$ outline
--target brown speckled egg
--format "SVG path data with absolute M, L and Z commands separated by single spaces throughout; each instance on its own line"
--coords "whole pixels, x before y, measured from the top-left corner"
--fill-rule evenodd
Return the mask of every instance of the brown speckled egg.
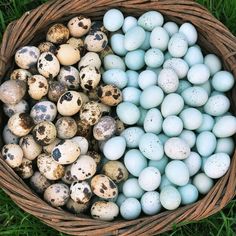
M 99 164 L 101 160 L 101 155 L 97 152 L 93 150 L 91 150 L 87 152 L 87 156 L 88 155 L 94 159 L 97 165 L 99 165 Z
M 95 219 L 97 219 L 105 221 L 111 221 L 113 220 L 118 216 L 119 212 L 119 208 L 114 202 L 104 201 L 98 201 L 94 203 L 91 208 L 91 216 Z
M 94 52 L 87 52 L 81 59 L 78 66 L 80 71 L 83 67 L 90 66 L 97 67 L 95 68 L 100 69 L 101 65 L 101 59 L 100 59 L 98 54 Z
M 61 83 L 65 85 L 70 89 L 78 89 L 80 84 L 80 79 L 79 72 L 75 67 L 71 66 L 62 66 L 58 75 L 57 80 Z
M 53 43 L 49 42 L 43 42 L 38 45 L 38 49 L 40 50 L 40 53 L 49 52 L 53 53 L 54 54 L 56 50 L 56 47 Z
M 116 130 L 116 122 L 112 117 L 108 116 L 105 116 L 101 118 L 98 123 L 94 126 L 93 131 L 93 135 L 96 140 L 105 140 L 109 138 L 115 134 Z
M 70 195 L 71 199 L 78 203 L 85 203 L 89 202 L 92 196 L 92 192 L 90 187 L 88 183 L 85 181 L 76 181 L 71 184 L 70 191 Z
M 60 70 L 60 64 L 56 56 L 50 52 L 44 52 L 46 53 L 42 53 L 40 56 L 37 64 L 38 72 L 46 78 L 47 78 L 51 79 L 57 76 Z
M 24 96 L 26 92 L 26 84 L 24 81 L 18 80 L 8 80 L 1 84 L 0 89 L 0 100 L 4 103 L 12 105 L 16 104 L 20 102 Z
M 89 207 L 89 203 L 91 202 L 83 203 L 78 203 L 74 201 L 70 198 L 66 204 L 66 208 L 70 211 L 75 214 L 79 214 L 85 212 Z
M 88 138 L 91 132 L 91 126 L 89 124 L 82 120 L 77 116 L 73 118 L 75 119 L 77 126 L 77 133 L 76 135 Z
M 78 180 L 83 180 L 91 178 L 96 172 L 96 168 L 97 166 L 95 160 L 91 157 L 87 155 L 80 155 L 80 157 L 72 164 L 71 171 L 71 175 Z
M 101 101 L 97 101 L 100 107 L 102 114 L 103 115 L 109 115 L 111 110 L 111 107 L 102 103 Z
M 65 171 L 64 175 L 61 180 L 65 183 L 68 184 L 72 184 L 75 180 L 76 182 L 76 178 L 72 177 L 71 173 L 71 169 L 72 165 L 73 164 L 68 165 L 65 167 Z
M 60 23 L 56 24 L 55 24 L 48 29 L 46 37 L 46 40 L 56 44 L 61 44 L 66 42 L 69 38 L 69 29 L 62 24 L 58 24 Z
M 64 116 L 71 116 L 76 114 L 80 109 L 82 105 L 82 99 L 79 93 L 75 91 L 67 91 L 60 97 L 57 103 L 57 109 L 60 114 Z
M 61 140 L 57 138 L 56 138 L 53 142 L 48 145 L 44 146 L 43 145 L 43 150 L 46 154 L 50 154 L 51 156 L 51 153 L 55 146 L 61 142 Z
M 82 107 L 80 113 L 80 119 L 84 121 L 90 125 L 92 125 L 96 124 L 99 120 L 102 114 L 101 115 L 101 110 L 99 105 L 98 103 L 94 101 L 92 101 L 85 103 Z
M 15 61 L 18 66 L 23 69 L 29 69 L 35 66 L 37 62 L 40 55 L 40 52 L 38 48 L 33 46 L 25 46 L 19 49 L 18 49 L 15 55 Z
M 22 69 L 15 69 L 12 73 L 11 72 L 10 79 L 15 80 L 19 80 L 23 81 L 27 83 L 29 77 L 33 76 L 32 75 L 28 70 Z
M 124 131 L 125 127 L 124 123 L 119 119 L 117 118 L 115 118 L 116 122 L 116 135 L 119 135 Z
M 48 91 L 48 82 L 46 78 L 44 76 L 40 75 L 34 75 L 28 79 L 28 92 L 32 99 L 39 100 L 46 95 L 47 95 Z
M 105 104 L 106 105 L 111 106 L 115 106 L 119 104 L 122 100 L 122 93 L 119 88 L 114 85 L 101 85 L 98 89 L 98 96 L 101 102 Z
M 21 147 L 23 151 L 24 155 L 24 157 L 30 160 L 34 160 L 42 151 L 42 147 L 35 141 L 32 135 L 29 135 L 22 137 L 19 142 L 19 144 Z
M 8 121 L 8 127 L 12 133 L 19 137 L 21 137 L 27 135 L 32 129 L 34 124 L 32 118 L 26 113 L 17 113 L 10 117 L 10 118 Z
M 24 100 L 22 100 L 16 104 L 12 105 L 7 104 L 3 104 L 3 110 L 5 115 L 9 117 L 10 117 L 15 114 L 18 113 L 25 113 L 29 111 L 29 104 Z
M 85 48 L 89 51 L 95 52 L 99 52 L 103 50 L 107 45 L 108 41 L 106 34 L 100 31 L 97 31 L 92 34 L 87 35 L 84 41 L 85 45 Z
M 56 52 L 55 54 L 61 65 L 67 66 L 72 65 L 76 63 L 80 60 L 80 53 L 79 49 L 76 48 L 69 44 L 63 44 L 58 47 Z
M 87 34 L 90 29 L 91 25 L 91 20 L 88 18 L 84 16 L 80 15 L 80 16 L 72 18 L 68 23 L 67 27 L 69 28 L 70 34 L 74 37 L 79 38 L 84 35 Z
M 4 146 L 3 145 L 2 152 L 2 156 L 3 158 L 9 166 L 13 168 L 18 167 L 22 164 L 23 156 L 23 152 L 20 146 L 16 144 L 8 144 Z
M 90 29 L 89 34 L 93 34 L 94 32 L 101 31 L 105 33 L 106 35 L 108 32 L 104 26 L 102 21 L 93 21 Z
M 89 90 L 84 90 L 84 91 L 87 95 L 89 99 L 90 100 L 94 101 L 98 101 L 99 100 L 97 92 L 98 88 L 97 86 L 96 88 L 88 91 Z
M 129 174 L 126 168 L 123 164 L 122 162 L 118 161 L 108 161 L 103 167 L 102 172 L 107 176 L 111 178 L 115 183 L 119 183 L 128 179 L 128 176 Z
M 104 51 L 103 49 L 100 53 L 99 51 L 99 56 L 102 61 L 107 55 L 115 54 L 114 53 L 109 45 L 107 45 L 104 49 Z
M 76 136 L 71 139 L 71 140 L 75 141 L 79 146 L 81 154 L 81 155 L 85 155 L 87 153 L 89 144 L 87 139 L 84 137 L 80 136 Z
M 18 144 L 19 141 L 19 137 L 13 134 L 8 127 L 8 125 L 6 125 L 3 130 L 3 135 L 2 133 L 3 140 L 5 144 Z
M 99 70 L 95 67 L 91 66 L 85 66 L 87 67 L 83 67 L 80 71 L 80 77 L 81 87 L 85 90 L 91 90 L 96 88 L 99 83 L 101 78 L 101 74 Z
M 51 184 L 49 180 L 39 172 L 37 170 L 30 179 L 30 185 L 34 191 L 35 190 L 37 193 L 41 193 L 40 194 L 44 192 Z
M 71 37 L 66 43 L 71 45 L 75 48 L 79 49 L 81 53 L 84 51 L 84 43 L 83 39 L 79 38 Z
M 67 185 L 60 183 L 50 185 L 45 191 L 44 194 L 44 200 L 51 204 L 51 205 L 55 207 L 59 207 L 65 205 L 69 199 L 69 188 Z
M 55 125 L 57 130 L 57 137 L 63 139 L 67 139 L 71 138 L 75 136 L 77 132 L 77 125 L 74 119 L 70 117 L 62 117 L 58 119 Z
M 56 162 L 52 159 L 51 155 L 50 155 L 43 153 L 44 154 L 40 154 L 37 159 L 37 165 L 40 172 L 43 175 L 48 179 L 51 180 L 56 180 L 61 179 L 64 175 L 64 166 L 61 165 Z
M 49 85 L 48 95 L 47 95 L 49 100 L 53 102 L 57 102 L 61 95 L 67 91 L 68 91 L 68 89 L 66 85 L 61 83 L 58 81 L 52 81 Z
M 35 140 L 38 144 L 43 145 L 41 146 L 47 145 L 51 143 L 55 140 L 57 133 L 55 125 L 51 122 L 47 121 L 43 121 L 35 126 L 32 133 Z
M 99 175 L 94 176 L 91 181 L 91 188 L 94 194 L 95 194 L 99 197 L 106 199 L 110 199 L 116 197 L 118 193 L 118 189 L 116 185 L 110 178 L 105 175 L 101 174 L 97 174 Z
M 30 178 L 33 174 L 34 173 L 32 165 L 32 161 L 29 160 L 25 158 L 24 159 L 23 157 L 22 162 L 20 166 L 15 168 L 15 170 L 19 175 L 22 179 L 26 179 Z

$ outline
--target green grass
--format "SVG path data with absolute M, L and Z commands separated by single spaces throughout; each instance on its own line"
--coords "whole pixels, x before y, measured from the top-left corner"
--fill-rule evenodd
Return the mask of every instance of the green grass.
M 64 235 L 64 234 L 59 233 L 43 224 L 36 218 L 24 212 L 17 207 L 4 192 L 0 190 L 0 236 L 4 235 L 15 236 L 41 236 Z M 161 236 L 200 236 L 198 235 L 206 236 L 236 236 L 236 200 L 234 200 L 222 211 L 215 215 L 196 223 L 196 222 L 186 224 L 182 224 L 174 227 L 173 231 L 164 234 Z M 23 13 L 39 5 L 48 0 L 0 0 L 0 39 L 1 41 L 2 34 L 8 23 L 15 19 L 20 17 Z M 236 35 L 236 0 L 199 0 L 197 1 L 205 6 Z

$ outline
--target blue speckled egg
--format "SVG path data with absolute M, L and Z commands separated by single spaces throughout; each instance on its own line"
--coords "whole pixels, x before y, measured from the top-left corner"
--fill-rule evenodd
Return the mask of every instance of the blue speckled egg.
M 146 115 L 148 111 L 149 110 L 142 108 L 141 106 L 139 107 L 138 107 L 140 111 L 140 117 L 137 123 L 137 125 L 142 126 L 143 126 Z
M 197 85 L 205 83 L 209 79 L 210 75 L 210 71 L 206 65 L 204 64 L 194 64 L 189 70 L 187 76 L 188 80 L 193 84 Z
M 162 127 L 164 134 L 165 134 L 170 137 L 179 136 L 183 129 L 183 124 L 182 120 L 178 117 L 173 115 L 166 117 L 163 122 Z
M 120 213 L 123 218 L 127 220 L 130 220 L 138 218 L 141 212 L 141 205 L 139 201 L 137 199 L 133 198 L 128 198 L 121 204 L 120 209 Z
M 138 127 L 128 127 L 130 128 L 126 128 L 120 135 L 125 138 L 126 142 L 128 148 L 134 148 L 138 147 L 139 141 L 142 136 L 143 134 L 144 136 L 144 130 L 142 128 Z
M 195 130 L 199 133 L 205 131 L 211 131 L 213 127 L 215 122 L 212 116 L 211 116 L 207 114 L 202 114 L 203 120 L 201 126 L 197 129 Z
M 163 64 L 164 60 L 164 55 L 162 51 L 160 49 L 156 48 L 152 48 L 147 51 L 146 50 L 145 57 L 145 61 L 146 65 L 152 68 L 157 68 L 161 66 Z
M 127 52 L 127 51 L 124 46 L 124 35 L 118 33 L 113 35 L 112 36 L 110 41 L 111 47 L 114 53 L 120 56 L 125 56 Z
M 140 49 L 145 50 L 145 51 L 149 49 L 151 47 L 150 44 L 150 37 L 151 33 L 147 31 L 145 31 L 146 35 L 145 34 L 145 39 L 143 43 L 140 47 Z
M 170 22 L 166 22 L 163 26 L 163 27 L 168 33 L 170 37 L 174 34 L 178 32 L 179 30 L 179 26 L 174 22 L 168 21 Z
M 129 198 L 130 197 L 136 198 L 138 198 L 136 199 L 141 198 L 142 194 L 143 196 L 144 191 L 140 186 L 138 182 L 138 179 L 136 178 L 130 178 L 124 182 L 122 190 L 123 190 L 123 195 L 124 193 L 125 197 Z
M 212 81 L 212 85 L 214 89 L 220 92 L 226 92 L 230 90 L 234 85 L 234 77 L 230 72 L 226 71 L 219 71 L 213 76 Z
M 191 83 L 186 80 L 181 80 L 180 79 L 178 88 L 176 92 L 177 94 L 181 94 L 184 90 L 190 87 L 191 87 Z
M 126 54 L 125 59 L 126 66 L 131 70 L 139 70 L 143 68 L 145 64 L 144 58 L 145 52 L 144 50 L 139 49 L 137 50 L 131 51 Z
M 217 141 L 216 150 L 215 148 L 215 153 L 225 153 L 229 155 L 232 155 L 234 150 L 234 146 L 235 146 L 233 138 L 229 137 L 227 138 L 219 138 Z
M 184 161 L 184 162 L 186 165 L 189 171 L 190 176 L 193 176 L 194 175 L 200 170 L 202 162 L 201 157 L 197 152 L 191 152 L 189 156 Z
M 198 189 L 199 193 L 203 194 L 207 194 L 213 186 L 214 185 L 214 181 L 210 178 L 204 173 L 200 173 L 196 175 L 195 175 L 193 179 L 193 185 Z
M 160 27 L 158 26 L 153 29 L 150 36 L 150 46 L 153 48 L 157 48 L 164 52 L 167 49 L 169 40 L 169 35 L 167 31 L 162 27 Z
M 158 192 L 154 191 L 152 191 L 144 193 L 142 197 L 140 203 L 141 201 L 142 210 L 145 214 L 149 215 L 153 215 L 158 213 L 161 209 L 162 205 L 161 207 L 160 198 L 160 194 Z
M 164 187 L 163 187 L 160 193 L 160 200 L 161 204 L 164 208 L 168 210 L 172 210 L 176 209 L 180 206 L 181 202 L 181 196 L 179 192 L 175 187 L 171 186 L 166 186 Z
M 190 184 L 187 184 L 187 185 L 179 187 L 178 190 L 181 196 L 181 204 L 186 205 L 191 204 L 197 201 L 199 194 L 197 189 L 194 185 Z
M 176 57 L 178 58 L 183 57 L 186 53 L 188 49 L 188 42 L 184 34 L 180 33 L 175 33 L 170 39 L 168 45 L 168 50 L 172 57 Z
M 180 25 L 179 32 L 184 34 L 188 42 L 189 47 L 190 46 L 194 45 L 197 41 L 198 35 L 197 31 L 193 24 L 186 22 L 185 24 L 184 22 L 181 26 Z
M 204 57 L 204 64 L 209 68 L 211 76 L 212 76 L 216 73 L 221 70 L 222 66 L 222 64 L 219 58 L 219 57 L 214 54 L 209 54 Z
M 110 54 L 105 56 L 103 62 L 105 70 L 115 69 L 119 69 L 123 71 L 125 71 L 126 67 L 124 62 L 122 58 L 118 56 L 113 54 Z
M 139 88 L 131 87 L 127 87 L 122 90 L 122 97 L 124 102 L 130 102 L 136 105 L 139 105 L 140 101 L 141 90 L 137 89 Z
M 190 67 L 196 64 L 202 64 L 204 61 L 203 55 L 199 46 L 195 45 L 191 47 L 190 46 L 187 52 L 184 57 L 184 59 L 188 64 Z
M 171 186 L 175 187 L 177 185 L 175 185 L 171 182 L 169 181 L 165 174 L 163 174 L 161 178 L 161 182 L 159 188 L 161 190 L 166 186 Z
M 158 84 L 157 83 L 157 77 L 156 73 L 150 70 L 146 70 L 142 71 L 139 75 L 138 80 L 139 87 L 143 90 L 148 87 L 154 85 Z
M 139 88 L 138 81 L 138 76 L 139 76 L 138 72 L 130 70 L 127 70 L 126 72 L 128 79 L 128 81 L 127 86 L 130 87 L 134 87 Z
M 165 168 L 167 164 L 169 161 L 168 157 L 165 155 L 159 160 L 151 160 L 148 162 L 148 166 L 151 166 L 157 168 L 161 174 L 163 174 L 165 170 Z
M 117 9 L 109 9 L 105 14 L 103 18 L 103 24 L 105 28 L 109 31 L 113 32 L 119 30 L 122 26 L 124 21 L 124 17 L 121 11 Z
M 137 26 L 138 22 L 136 18 L 132 16 L 127 16 L 126 18 L 125 16 L 124 22 L 122 28 L 123 32 L 125 33 L 132 28 L 136 26 Z
M 190 148 L 194 147 L 196 140 L 196 135 L 193 131 L 187 130 L 183 130 L 179 136 L 181 138 L 188 143 L 188 144 Z
M 158 134 L 162 131 L 162 124 L 163 120 L 160 110 L 156 108 L 153 108 L 148 111 L 144 120 L 144 122 L 143 126 L 145 131 L 148 132 Z

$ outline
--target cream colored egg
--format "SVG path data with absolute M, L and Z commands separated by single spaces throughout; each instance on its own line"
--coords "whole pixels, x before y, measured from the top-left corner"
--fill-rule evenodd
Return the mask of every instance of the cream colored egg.
M 46 36 L 47 41 L 49 41 L 56 44 L 61 44 L 66 42 L 69 38 L 69 29 L 62 24 L 59 24 L 59 23 L 51 26 L 48 30 Z
M 34 173 L 32 165 L 32 161 L 29 160 L 25 158 L 23 158 L 21 165 L 19 167 L 15 168 L 15 170 L 19 175 L 22 179 L 26 179 L 30 178 L 33 174 Z
M 87 34 L 90 29 L 91 25 L 91 20 L 88 18 L 84 16 L 80 15 L 80 16 L 72 18 L 68 23 L 68 27 L 71 35 L 74 37 L 78 38 L 86 34 Z
M 15 80 L 19 80 L 23 81 L 27 83 L 29 77 L 33 76 L 32 75 L 28 70 L 22 69 L 15 69 L 12 73 L 11 72 L 10 79 Z
M 81 53 L 81 51 L 82 51 L 84 47 L 84 43 L 83 39 L 79 38 L 72 37 L 70 38 L 69 39 L 66 43 L 71 45 L 75 48 L 79 49 Z
M 38 49 L 40 50 L 40 53 L 49 52 L 53 53 L 54 54 L 56 50 L 56 47 L 53 43 L 49 42 L 43 42 L 38 45 Z
M 30 185 L 33 189 L 34 190 L 38 193 L 43 193 L 51 184 L 49 180 L 39 172 L 37 170 L 30 179 Z
M 78 66 L 80 71 L 80 69 L 84 68 L 82 67 L 90 66 L 97 67 L 95 68 L 100 69 L 101 65 L 101 60 L 98 54 L 94 52 L 87 52 L 81 59 Z
M 83 67 L 80 71 L 80 77 L 81 87 L 85 90 L 91 90 L 96 88 L 99 83 L 101 79 L 101 74 L 99 70 L 95 67 L 91 66 L 85 66 L 87 67 Z
M 90 187 L 89 184 L 85 181 L 77 181 L 79 182 L 74 182 L 71 184 L 70 191 L 70 196 L 72 199 L 73 200 L 78 203 L 85 203 L 89 202 L 92 196 L 92 192 Z
M 87 35 L 84 41 L 85 45 L 85 47 L 88 51 L 95 52 L 99 52 L 103 50 L 107 45 L 108 41 L 106 34 L 100 31 L 97 31 L 92 34 Z

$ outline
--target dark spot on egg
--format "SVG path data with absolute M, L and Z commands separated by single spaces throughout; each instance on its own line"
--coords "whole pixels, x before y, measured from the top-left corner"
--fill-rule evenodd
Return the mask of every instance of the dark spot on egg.
M 40 126 L 39 126 L 37 130 L 37 132 L 41 135 L 43 135 L 46 129 L 44 125 Z
M 112 95 L 111 91 L 107 91 L 106 93 L 105 91 L 105 96 L 111 96 Z
M 46 54 L 45 59 L 48 61 L 52 61 L 53 59 L 52 55 L 50 54 Z
M 116 101 L 120 96 L 119 94 L 114 94 L 113 97 Z
M 26 113 L 21 113 L 19 114 L 20 122 L 20 126 L 24 128 L 25 129 L 29 129 L 33 127 L 34 123 L 33 124 L 33 119 Z
M 94 39 L 99 41 L 103 39 L 103 35 L 101 34 L 95 33 L 94 35 Z
M 97 91 L 97 93 L 98 97 L 102 97 L 103 93 L 103 91 L 101 87 L 99 87 Z
M 116 188 L 116 185 L 110 180 L 109 179 L 109 184 L 112 189 Z
M 106 41 L 108 40 L 104 40 L 102 44 L 102 48 L 105 48 L 106 47 L 108 42 Z
M 103 183 L 102 184 L 102 189 L 107 190 L 108 189 L 106 185 Z
M 73 95 L 69 92 L 67 92 L 63 95 L 62 96 L 60 99 L 60 101 L 61 105 L 64 101 L 71 101 L 73 97 Z
M 46 86 L 43 82 L 39 81 L 39 88 L 46 88 Z
M 43 65 L 42 63 L 39 63 L 39 68 L 42 69 Z
M 90 85 L 88 84 L 85 84 L 84 87 L 89 90 L 92 90 L 94 88 Z
M 100 191 L 103 195 L 105 193 L 103 189 L 100 189 Z
M 66 82 L 67 80 L 69 83 L 73 83 L 75 81 L 75 77 L 71 75 L 67 75 L 64 77 Z

